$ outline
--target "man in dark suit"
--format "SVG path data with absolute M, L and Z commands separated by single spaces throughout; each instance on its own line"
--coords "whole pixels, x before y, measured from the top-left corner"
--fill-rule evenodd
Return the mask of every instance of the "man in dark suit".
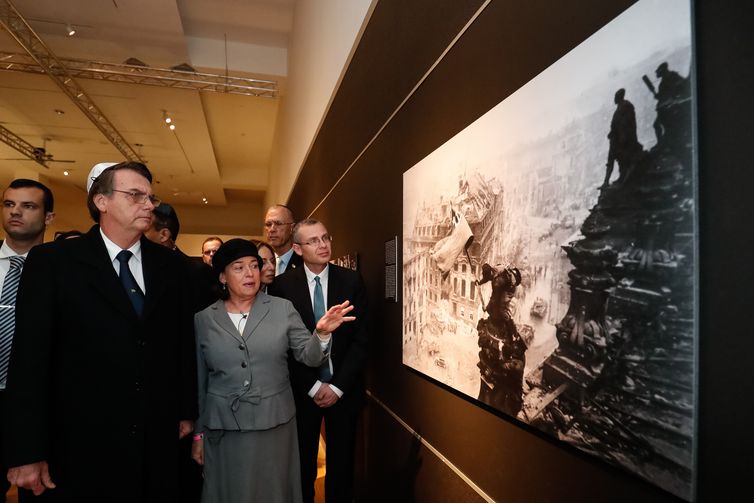
M 352 501 L 353 492 L 354 445 L 357 419 L 364 400 L 363 372 L 367 355 L 367 293 L 359 273 L 329 263 L 331 256 L 331 236 L 321 222 L 310 219 L 298 223 L 293 230 L 293 249 L 303 260 L 303 265 L 277 277 L 270 287 L 270 294 L 284 297 L 293 303 L 309 330 L 313 330 L 320 315 L 330 307 L 348 300 L 354 305 L 355 321 L 341 327 L 334 332 L 329 360 L 320 369 L 307 367 L 289 359 L 292 386 L 296 403 L 301 466 L 303 501 L 313 502 L 316 476 L 318 443 L 321 424 L 324 418 L 326 437 L 326 466 L 325 495 L 327 503 Z
M 16 304 L 16 331 L 11 357 L 6 395 L 9 412 L 5 417 L 6 460 L 9 466 L 9 481 L 56 502 L 100 501 L 117 502 L 176 501 L 178 440 L 191 432 L 196 414 L 196 371 L 192 316 L 187 292 L 185 263 L 176 254 L 142 237 L 160 200 L 152 195 L 150 171 L 141 163 L 125 162 L 106 168 L 93 182 L 86 202 L 96 225 L 79 239 L 57 241 L 33 247 L 26 261 Z
M 176 241 L 180 231 L 180 222 L 174 208 L 167 203 L 162 203 L 154 209 L 152 223 L 144 234 L 149 240 L 175 251 L 186 262 L 189 272 L 190 285 L 192 290 L 192 297 L 193 313 L 199 312 L 220 298 L 220 285 L 216 275 L 210 266 L 205 263 L 201 257 L 190 257 L 177 247 Z
M 14 333 L 15 304 L 20 276 L 28 253 L 31 248 L 43 242 L 46 228 L 54 219 L 54 202 L 53 195 L 49 188 L 37 181 L 25 179 L 15 179 L 3 193 L 2 224 L 6 239 L 0 241 L 0 426 L 6 413 L 5 402 L 5 392 L 8 364 Z M 5 476 L 6 468 L 1 468 L 0 473 L 0 502 L 4 502 L 10 485 Z M 0 437 L 0 467 L 4 467 L 4 449 L 2 439 Z M 23 490 L 19 495 L 20 502 L 32 496 Z
M 303 262 L 302 257 L 293 251 L 293 227 L 295 224 L 295 219 L 291 210 L 286 206 L 278 204 L 270 207 L 265 214 L 264 227 L 265 239 L 274 248 L 276 259 L 276 276 L 281 274 L 290 269 L 294 269 L 301 266 Z

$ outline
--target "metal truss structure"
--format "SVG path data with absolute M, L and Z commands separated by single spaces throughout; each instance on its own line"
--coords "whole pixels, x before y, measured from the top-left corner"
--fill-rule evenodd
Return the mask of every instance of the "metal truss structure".
M 0 23 L 25 51 L 38 67 L 42 69 L 121 153 L 127 160 L 143 162 L 141 158 L 76 81 L 73 75 L 64 64 L 46 45 L 33 30 L 9 0 L 0 0 Z
M 67 72 L 77 78 L 129 83 L 174 88 L 273 98 L 277 95 L 277 83 L 272 81 L 162 68 L 157 68 L 139 65 L 109 63 L 66 58 L 59 58 Z M 0 70 L 39 74 L 43 74 L 47 71 L 28 55 L 0 51 Z M 52 66 L 51 71 L 59 74 L 63 73 L 57 68 Z
M 42 150 L 39 148 L 34 146 L 25 140 L 3 126 L 0 124 L 0 142 L 4 143 L 18 151 L 18 152 L 48 169 L 50 168 L 45 162 Z

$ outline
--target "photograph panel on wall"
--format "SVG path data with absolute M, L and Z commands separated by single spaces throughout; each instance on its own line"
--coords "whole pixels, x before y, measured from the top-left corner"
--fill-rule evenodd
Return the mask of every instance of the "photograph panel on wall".
M 689 501 L 694 495 L 697 324 L 696 277 L 697 246 L 691 73 L 692 69 L 690 4 L 687 0 L 641 0 L 410 169 L 403 175 L 403 364 L 559 440 L 631 472 Z

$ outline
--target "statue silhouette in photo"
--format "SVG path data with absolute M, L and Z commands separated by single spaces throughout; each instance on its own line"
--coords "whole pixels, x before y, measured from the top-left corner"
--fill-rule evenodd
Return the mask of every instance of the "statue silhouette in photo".
M 517 288 L 521 282 L 521 274 L 517 268 L 495 268 L 486 263 L 482 267 L 482 276 L 479 285 L 491 282 L 492 292 L 489 302 L 485 308 L 489 316 L 478 321 L 479 367 L 481 376 L 479 400 L 514 417 L 518 414 L 522 406 L 523 374 L 526 360 L 525 355 L 527 347 L 512 318 L 510 305 Z
M 656 108 L 657 116 L 653 124 L 658 147 L 669 141 L 688 141 L 688 135 L 689 129 L 687 125 L 690 118 L 690 108 L 691 100 L 689 79 L 683 77 L 675 71 L 670 70 L 667 62 L 663 62 L 656 68 L 655 75 L 660 81 L 656 91 L 650 79 L 645 74 L 642 79 L 657 101 Z M 678 138 L 667 137 L 668 133 L 682 135 Z
M 643 152 L 642 145 L 638 142 L 635 110 L 633 104 L 625 98 L 625 89 L 620 88 L 614 95 L 614 101 L 616 108 L 611 121 L 610 130 L 607 136 L 609 140 L 609 150 L 603 187 L 608 187 L 616 160 L 619 168 L 619 177 L 616 183 L 621 183 L 626 180 L 639 156 Z
M 693 474 L 694 416 L 694 252 L 691 97 L 690 80 L 669 69 L 667 61 L 656 68 L 656 76 L 661 79 L 656 90 L 648 76 L 641 77 L 657 101 L 654 127 L 658 142 L 645 152 L 636 139 L 634 116 L 621 108 L 625 95 L 619 91 L 615 94 L 616 109 L 611 125 L 609 162 L 617 160 L 623 173 L 619 183 L 609 184 L 610 165 L 597 202 L 581 225 L 580 238 L 562 246 L 574 268 L 568 273 L 571 294 L 568 311 L 557 326 L 558 349 L 544 362 L 541 382 L 526 382 L 543 390 L 535 404 L 525 400 L 524 411 L 532 424 L 576 446 L 638 472 L 675 494 L 687 497 Z M 614 142 L 623 133 L 628 133 L 632 151 L 627 170 L 621 168 L 621 151 Z

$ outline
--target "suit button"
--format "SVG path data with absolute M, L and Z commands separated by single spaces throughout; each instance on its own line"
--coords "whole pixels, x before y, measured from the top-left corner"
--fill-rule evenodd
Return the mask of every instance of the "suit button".
M 241 350 L 244 350 L 245 349 L 245 345 L 243 344 L 241 344 L 237 347 Z
M 138 428 L 136 424 L 133 424 L 131 427 L 131 431 L 129 432 L 133 435 L 135 435 L 137 432 Z
M 145 347 L 146 345 L 146 341 L 143 339 L 138 339 L 137 343 L 139 347 Z
M 136 381 L 134 386 L 135 390 L 135 391 L 140 392 L 141 390 L 141 386 L 139 381 Z
M 241 364 L 242 369 L 243 368 L 247 368 L 247 362 L 243 361 Z

